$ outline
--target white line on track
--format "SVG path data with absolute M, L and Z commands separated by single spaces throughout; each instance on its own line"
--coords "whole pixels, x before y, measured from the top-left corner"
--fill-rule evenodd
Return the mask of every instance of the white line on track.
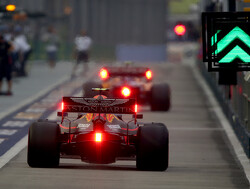
M 51 85 L 47 88 L 43 90 L 24 101 L 19 104 L 13 108 L 8 109 L 7 111 L 2 114 L 0 114 L 0 119 L 1 119 L 11 113 L 28 104 L 42 96 L 47 93 L 58 85 L 59 85 L 68 80 L 69 78 L 69 76 L 65 76 L 57 82 Z M 28 136 L 27 134 L 26 136 L 19 141 L 10 149 L 3 155 L 0 158 L 0 168 L 1 168 L 5 165 L 22 150 L 27 146 Z
M 70 78 L 70 76 L 66 76 L 64 77 L 58 81 L 59 82 L 54 83 L 47 88 L 43 90 L 29 98 L 23 101 L 14 107 L 11 108 L 7 110 L 3 113 L 0 113 L 0 119 L 2 119 L 8 115 L 12 113 L 22 107 L 34 101 L 40 97 L 44 95 L 54 88 L 58 85 L 59 85 L 66 81 Z
M 23 138 L 10 149 L 2 156 L 1 155 L 0 162 L 0 169 L 6 164 L 14 157 L 23 149 L 26 147 L 28 139 L 28 135 L 27 135 Z
M 22 150 L 27 146 L 28 136 L 27 134 L 26 136 L 19 141 L 3 155 L 0 158 L 0 169 L 5 165 Z M 64 82 L 69 78 L 67 77 L 63 78 L 65 79 L 59 80 L 61 81 L 57 83 L 52 85 L 48 88 L 42 91 L 38 94 L 37 94 L 32 97 L 27 101 L 25 101 L 27 104 L 33 101 L 48 92 L 56 86 Z M 57 118 L 57 111 L 53 112 L 48 116 L 49 121 L 50 120 L 56 120 Z M 9 112 L 9 113 L 17 110 L 19 108 L 25 105 L 25 103 L 21 103 L 16 109 L 16 110 L 6 111 Z M 83 93 L 80 92 L 74 95 L 75 96 L 79 96 Z M 0 143 L 4 141 L 4 139 L 0 139 Z M 0 114 L 0 120 L 2 117 L 1 116 Z M 7 115 L 9 114 L 4 114 Z
M 224 129 L 229 140 L 238 159 L 243 169 L 247 179 L 250 184 L 250 167 L 249 160 L 244 151 L 230 124 L 228 120 L 225 116 L 219 104 L 214 95 L 205 81 L 205 80 L 201 75 L 197 68 L 198 67 L 193 66 L 192 68 L 195 79 L 203 90 L 207 98 L 212 106 L 212 109 L 220 122 L 220 123 Z

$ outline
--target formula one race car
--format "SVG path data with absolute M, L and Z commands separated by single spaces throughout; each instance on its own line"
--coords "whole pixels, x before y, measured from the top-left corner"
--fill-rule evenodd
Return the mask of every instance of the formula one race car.
M 88 82 L 83 85 L 84 97 L 92 97 L 94 95 L 90 88 L 97 87 L 102 87 L 110 89 L 109 97 L 114 98 L 136 98 L 138 104 L 150 104 L 151 110 L 154 111 L 169 111 L 171 103 L 170 102 L 171 95 L 170 92 L 170 88 L 167 83 L 153 84 L 152 80 L 153 76 L 152 72 L 149 68 L 145 67 L 135 67 L 126 65 L 121 67 L 111 66 L 102 68 L 99 73 L 100 81 L 97 82 L 95 81 Z
M 60 123 L 44 120 L 39 120 L 33 123 L 29 128 L 27 162 L 30 167 L 54 167 L 59 166 L 59 162 L 60 158 L 81 158 L 82 161 L 91 163 L 104 164 L 114 163 L 118 159 L 135 159 L 137 168 L 141 170 L 148 170 L 163 171 L 168 168 L 169 144 L 169 134 L 166 126 L 162 123 L 138 123 L 137 119 L 142 118 L 142 114 L 137 114 L 137 105 L 135 99 L 109 99 L 102 95 L 98 95 L 94 98 L 76 97 L 63 97 L 62 108 L 62 112 L 58 112 L 58 116 L 62 118 Z M 127 122 L 123 120 L 124 114 L 133 114 L 133 119 Z M 99 91 L 105 89 L 94 89 Z

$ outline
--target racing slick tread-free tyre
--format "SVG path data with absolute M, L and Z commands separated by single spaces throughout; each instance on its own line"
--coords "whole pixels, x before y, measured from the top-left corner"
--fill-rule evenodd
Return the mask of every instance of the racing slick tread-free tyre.
M 93 97 L 98 94 L 96 91 L 92 91 L 92 88 L 101 88 L 102 86 L 100 83 L 96 82 L 87 82 L 83 84 L 83 96 L 86 97 L 92 98 Z
M 153 123 L 151 124 L 146 124 L 138 129 L 137 137 L 138 137 L 137 145 L 136 164 L 137 169 L 141 170 L 162 171 L 166 170 L 168 168 L 169 156 L 169 133 L 166 126 L 164 124 L 160 123 Z
M 168 111 L 170 109 L 171 101 L 170 103 L 171 94 L 169 85 L 165 83 L 161 84 L 156 84 L 152 86 L 151 93 L 151 111 Z
M 33 122 L 29 129 L 28 140 L 27 162 L 30 167 L 55 167 L 59 165 L 60 155 L 60 147 L 58 141 L 58 137 L 60 133 L 60 129 L 57 123 L 55 123 L 48 121 L 41 121 L 37 122 Z

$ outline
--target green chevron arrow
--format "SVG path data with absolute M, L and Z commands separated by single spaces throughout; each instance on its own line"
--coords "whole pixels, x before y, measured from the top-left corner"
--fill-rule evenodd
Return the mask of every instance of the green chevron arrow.
M 211 37 L 211 46 L 213 46 L 216 42 L 217 44 L 217 48 L 213 54 L 217 54 L 221 52 L 230 44 L 236 39 L 240 39 L 243 42 L 250 48 L 250 36 L 244 31 L 240 28 L 241 27 L 236 26 L 225 36 L 219 41 L 218 41 L 217 37 L 218 33 L 222 30 L 218 30 L 215 34 L 215 35 Z M 233 61 L 234 59 L 238 58 L 242 60 L 244 62 L 250 62 L 250 55 L 237 45 L 226 55 L 220 60 L 219 59 L 219 63 L 229 63 Z
M 232 50 L 219 61 L 219 63 L 229 63 L 236 59 L 237 58 L 241 59 L 242 61 L 248 63 L 246 62 L 250 62 L 250 56 L 242 49 L 241 49 L 237 44 Z
M 232 42 L 237 38 L 241 40 L 243 42 L 250 48 L 250 36 L 240 28 L 237 26 L 231 30 L 228 34 L 217 43 L 217 50 L 219 54 L 224 48 L 225 48 Z M 218 35 L 218 32 L 217 33 Z

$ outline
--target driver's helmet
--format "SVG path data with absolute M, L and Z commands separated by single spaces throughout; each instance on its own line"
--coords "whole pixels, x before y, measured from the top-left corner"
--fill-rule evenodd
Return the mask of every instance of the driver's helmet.
M 97 95 L 92 98 L 94 98 L 98 100 L 108 99 L 107 98 L 105 95 Z

